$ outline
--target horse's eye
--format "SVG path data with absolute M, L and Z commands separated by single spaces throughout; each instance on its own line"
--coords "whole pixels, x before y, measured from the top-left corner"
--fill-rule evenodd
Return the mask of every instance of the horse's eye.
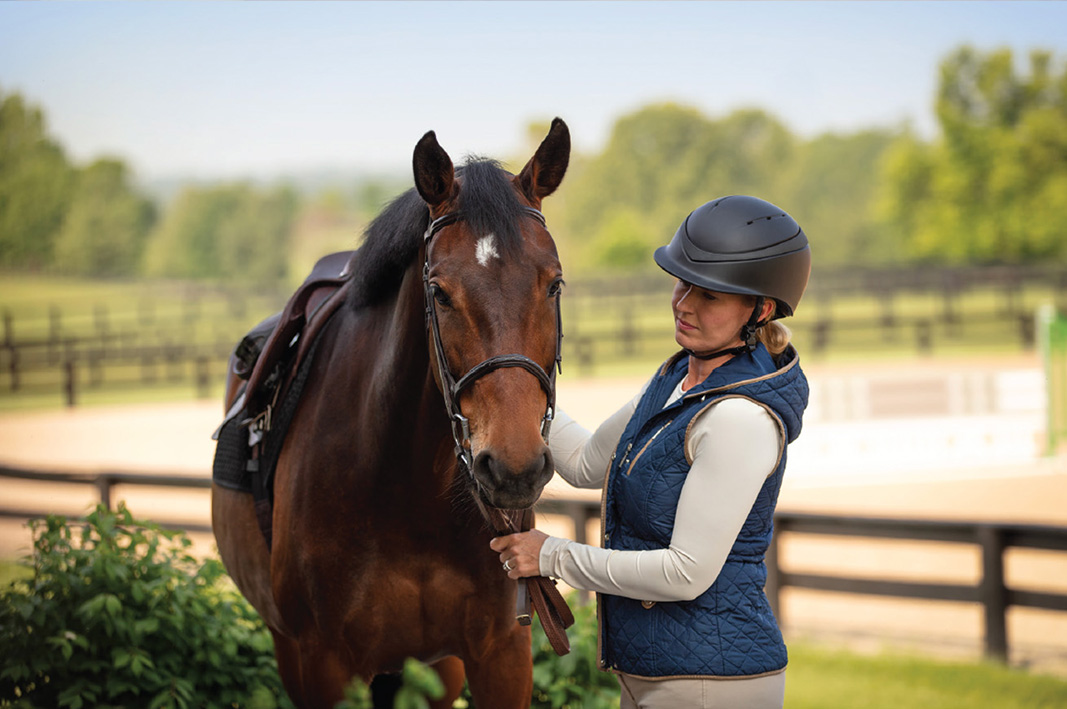
M 564 281 L 561 279 L 556 279 L 550 286 L 548 292 L 548 296 L 551 298 L 560 295 Z
M 432 285 L 432 294 L 437 303 L 444 307 L 450 307 L 452 303 L 451 299 L 445 291 L 439 285 Z

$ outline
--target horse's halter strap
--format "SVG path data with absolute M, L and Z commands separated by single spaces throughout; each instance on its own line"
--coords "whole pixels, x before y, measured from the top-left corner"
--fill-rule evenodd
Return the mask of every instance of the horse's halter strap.
M 432 336 L 440 382 L 446 408 L 451 424 L 457 459 L 465 468 L 473 481 L 473 456 L 470 446 L 470 430 L 469 421 L 462 413 L 459 402 L 461 394 L 478 379 L 498 369 L 518 366 L 528 371 L 536 377 L 547 397 L 546 411 L 542 419 L 541 433 L 546 442 L 555 411 L 555 382 L 556 372 L 561 370 L 562 321 L 560 303 L 560 294 L 556 294 L 556 315 L 557 333 L 555 365 L 548 373 L 532 359 L 522 354 L 504 354 L 492 356 L 473 367 L 457 380 L 452 374 L 445 355 L 436 308 L 436 301 L 429 280 L 429 247 L 434 236 L 443 229 L 464 219 L 463 212 L 451 212 L 431 221 L 424 234 L 425 256 L 423 275 L 427 322 Z M 524 207 L 526 214 L 535 218 L 543 227 L 546 223 L 544 216 L 540 211 L 530 207 Z

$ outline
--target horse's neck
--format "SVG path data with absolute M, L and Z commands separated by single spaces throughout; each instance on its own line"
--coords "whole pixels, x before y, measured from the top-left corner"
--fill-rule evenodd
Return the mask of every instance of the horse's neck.
M 371 387 L 370 396 L 363 396 L 364 392 L 352 392 L 365 404 L 360 416 L 372 429 L 377 429 L 383 440 L 401 444 L 405 450 L 391 452 L 406 458 L 418 459 L 424 469 L 430 467 L 437 450 L 450 436 L 441 393 L 435 384 L 430 368 L 429 346 L 425 323 L 425 305 L 420 268 L 411 267 L 408 271 L 394 300 L 383 304 L 369 324 L 371 331 L 351 333 L 354 338 L 375 338 L 379 344 L 376 361 L 362 363 L 368 370 L 362 378 L 363 386 Z

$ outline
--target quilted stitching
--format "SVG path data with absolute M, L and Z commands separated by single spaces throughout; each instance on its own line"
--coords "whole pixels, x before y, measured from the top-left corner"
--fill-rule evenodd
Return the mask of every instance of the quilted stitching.
M 782 636 L 762 589 L 767 578 L 763 558 L 772 534 L 773 514 L 785 466 L 784 454 L 778 468 L 765 482 L 720 575 L 710 589 L 692 602 L 659 603 L 646 610 L 638 600 L 602 595 L 605 664 L 623 671 L 645 676 L 693 675 L 744 676 L 784 668 L 787 658 Z M 749 356 L 738 357 L 716 370 L 693 394 L 707 392 L 706 400 L 692 397 L 663 410 L 663 404 L 684 370 L 684 361 L 679 361 L 651 384 L 621 439 L 609 487 L 605 527 L 609 547 L 624 549 L 658 549 L 669 545 L 678 498 L 688 470 L 683 451 L 686 424 L 709 402 L 724 395 L 744 395 L 766 404 L 782 419 L 790 442 L 800 434 L 802 414 L 807 403 L 808 385 L 798 365 L 779 370 L 762 347 Z M 626 451 L 642 451 L 629 475 L 625 472 L 634 459 Z

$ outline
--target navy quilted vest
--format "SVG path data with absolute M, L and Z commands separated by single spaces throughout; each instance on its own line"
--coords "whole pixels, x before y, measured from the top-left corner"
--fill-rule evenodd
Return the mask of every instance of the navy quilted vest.
M 765 553 L 771 539 L 773 515 L 786 463 L 784 448 L 777 467 L 765 482 L 715 583 L 694 601 L 650 603 L 611 595 L 599 595 L 602 667 L 644 677 L 689 676 L 741 677 L 783 670 L 787 661 L 786 648 L 763 589 L 766 579 Z M 781 426 L 784 440 L 791 443 L 800 433 L 802 413 L 808 403 L 808 385 L 791 346 L 776 362 L 761 344 L 752 354 L 738 356 L 716 369 L 703 383 L 666 408 L 662 407 L 686 372 L 687 360 L 683 355 L 668 361 L 650 384 L 620 440 L 605 485 L 604 546 L 615 550 L 649 550 L 666 548 L 670 544 L 679 495 L 690 466 L 685 454 L 685 440 L 690 422 L 715 401 L 727 397 L 745 397 L 767 407 Z

